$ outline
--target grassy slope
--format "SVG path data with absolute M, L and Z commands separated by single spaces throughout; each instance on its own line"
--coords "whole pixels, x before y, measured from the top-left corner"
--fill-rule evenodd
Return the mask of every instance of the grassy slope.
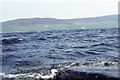
M 22 26 L 11 26 L 3 27 L 2 30 L 3 32 L 7 32 L 22 31 L 42 31 L 51 30 L 55 30 L 70 29 L 81 29 L 82 27 L 89 28 L 113 28 L 117 27 L 117 22 L 110 21 L 106 22 L 108 21 L 104 22 L 98 23 L 97 22 L 91 23 L 76 23 L 76 25 L 48 25 L 48 27 L 45 27 L 45 25 L 39 25 L 25 26 L 20 27 Z
M 17 25 L 11 25 L 3 26 L 2 29 L 3 32 L 7 32 L 22 31 L 42 31 L 51 30 L 55 30 L 70 29 L 81 29 L 82 27 L 89 28 L 114 28 L 118 26 L 117 20 L 112 19 L 110 20 L 108 19 L 104 20 L 104 17 L 102 21 L 100 18 L 100 21 L 96 21 L 99 19 L 90 18 L 87 20 L 88 19 L 84 20 L 80 19 L 81 20 L 73 20 L 75 19 L 71 20 L 67 20 L 73 23 L 75 25 L 69 24 L 48 24 L 44 25 L 46 24 L 41 24 L 27 25 L 26 26 L 22 25 L 23 26 Z M 92 20 L 93 19 L 95 20 Z

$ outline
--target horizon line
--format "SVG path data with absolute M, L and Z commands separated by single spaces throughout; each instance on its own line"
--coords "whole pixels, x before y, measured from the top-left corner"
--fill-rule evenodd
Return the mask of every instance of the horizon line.
M 63 19 L 67 20 L 68 19 L 77 19 L 90 18 L 102 17 L 106 16 L 119 15 L 117 14 L 113 14 L 109 15 L 105 15 L 99 16 L 87 17 L 75 18 L 61 18 L 49 17 L 28 17 L 24 18 L 26 17 L 22 18 L 19 18 L 6 20 L 1 22 L 0 20 L 0 24 L 1 23 L 14 20 L 22 19 L 26 19 L 37 18 L 51 18 L 63 20 Z

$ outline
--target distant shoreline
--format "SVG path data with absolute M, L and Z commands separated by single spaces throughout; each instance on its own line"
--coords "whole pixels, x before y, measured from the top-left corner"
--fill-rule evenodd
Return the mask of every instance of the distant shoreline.
M 0 32 L 1 34 L 4 33 L 14 33 L 27 32 L 36 32 L 49 31 L 59 31 L 57 30 L 43 30 L 39 31 L 18 31 L 6 32 Z M 63 30 L 86 30 L 84 29 L 60 29 Z M 88 28 L 91 29 L 111 29 L 109 28 Z M 118 27 L 117 27 L 116 28 L 120 28 Z M 116 27 L 112 27 L 114 28 Z M 86 29 L 88 29 L 87 27 Z

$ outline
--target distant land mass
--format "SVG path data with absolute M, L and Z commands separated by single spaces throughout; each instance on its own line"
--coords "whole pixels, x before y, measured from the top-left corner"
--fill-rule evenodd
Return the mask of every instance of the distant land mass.
M 70 29 L 82 29 L 97 28 L 116 28 L 118 25 L 118 15 L 109 15 L 105 16 L 97 17 L 83 18 L 67 19 L 63 19 L 47 18 L 27 18 L 21 19 L 11 20 L 3 22 L 2 23 L 2 32 L 13 32 L 28 31 L 39 31 L 54 30 Z

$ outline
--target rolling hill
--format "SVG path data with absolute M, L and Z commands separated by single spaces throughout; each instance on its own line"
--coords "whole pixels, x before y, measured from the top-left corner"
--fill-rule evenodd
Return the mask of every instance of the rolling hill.
M 37 31 L 50 30 L 54 30 L 69 29 L 80 29 L 84 27 L 85 28 L 114 28 L 118 26 L 118 15 L 107 15 L 109 16 L 93 17 L 87 18 L 83 18 L 67 19 L 63 19 L 47 18 L 28 18 L 20 19 L 12 20 L 4 22 L 2 22 L 2 31 L 5 32 L 23 31 Z

